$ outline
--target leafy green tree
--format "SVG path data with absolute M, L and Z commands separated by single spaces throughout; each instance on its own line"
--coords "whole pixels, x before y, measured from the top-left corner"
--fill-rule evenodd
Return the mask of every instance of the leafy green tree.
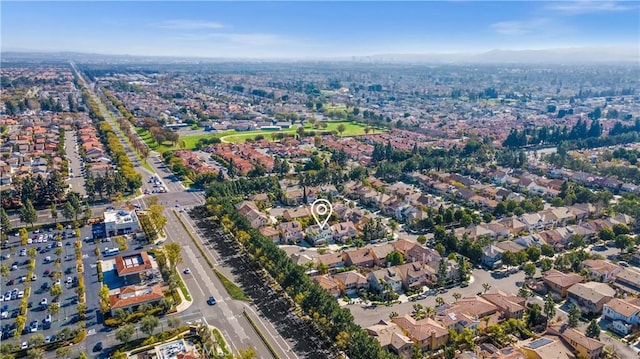
M 541 271 L 543 273 L 548 271 L 552 268 L 553 262 L 553 260 L 549 258 L 544 258 L 540 261 L 541 267 L 540 265 Z
M 62 213 L 64 218 L 68 220 L 72 220 L 76 215 L 76 212 L 73 206 L 70 202 L 66 202 L 63 206 Z
M 597 322 L 596 319 L 592 319 L 594 320 L 591 320 L 585 332 L 586 336 L 599 340 L 601 331 L 600 327 Z
M 556 313 L 555 302 L 552 297 L 551 294 L 547 294 L 546 298 L 545 299 L 544 308 L 543 308 L 545 316 L 547 317 L 547 320 L 548 324 L 552 320 Z
M 529 262 L 525 264 L 524 263 L 523 270 L 527 278 L 530 278 L 534 276 L 536 271 L 536 267 L 533 263 Z
M 136 329 L 134 325 L 132 324 L 125 324 L 118 329 L 115 334 L 116 339 L 123 343 L 127 343 L 131 340 Z
M 555 254 L 555 252 L 552 246 L 547 244 L 543 244 L 542 246 L 541 244 L 540 250 L 542 255 L 548 257 L 553 257 Z
M 45 358 L 45 354 L 44 349 L 40 348 L 32 348 L 27 351 L 27 357 L 30 359 L 43 359 Z
M 628 249 L 632 247 L 634 243 L 633 239 L 628 235 L 626 234 L 619 234 L 621 235 L 617 235 L 614 242 L 617 248 L 621 250 L 621 252 L 623 252 Z
M 599 238 L 604 241 L 609 241 L 614 239 L 615 238 L 615 234 L 613 230 L 610 228 L 602 228 L 598 233 Z
M 159 323 L 159 319 L 157 317 L 148 315 L 144 317 L 143 317 L 140 322 L 140 330 L 144 333 L 150 336 L 153 334 L 154 330 L 158 327 Z
M 439 263 L 437 275 L 437 286 L 439 287 L 443 287 L 446 282 L 448 276 L 448 272 L 447 259 L 443 258 L 442 257 Z
M 577 327 L 579 323 L 579 320 L 582 314 L 580 308 L 576 305 L 572 303 L 570 307 L 569 306 L 568 317 L 568 325 L 573 328 Z
M 540 323 L 541 319 L 542 308 L 536 303 L 534 303 L 527 307 L 526 314 L 526 318 L 527 327 L 531 328 L 534 327 Z
M 26 223 L 33 227 L 33 223 L 37 221 L 37 213 L 31 201 L 28 198 L 20 210 L 20 220 L 24 223 Z
M 534 262 L 538 261 L 541 255 L 541 249 L 538 248 L 534 246 L 533 246 L 526 248 L 526 253 L 530 261 Z
M 0 226 L 2 227 L 2 231 L 1 232 L 6 236 L 8 232 L 12 229 L 11 223 L 8 215 L 4 209 L 4 208 L 0 207 Z
M 56 357 L 57 358 L 68 358 L 71 354 L 71 348 L 67 346 L 57 348 L 55 353 Z
M 345 125 L 343 124 L 339 124 L 336 129 L 337 129 L 338 133 L 339 131 L 340 136 L 342 136 L 342 134 L 346 129 Z
M 50 213 L 53 220 L 57 223 L 58 213 L 57 209 L 55 204 L 51 204 L 50 209 Z
M 391 266 L 396 266 L 404 263 L 404 257 L 401 252 L 395 250 L 386 255 L 386 262 Z

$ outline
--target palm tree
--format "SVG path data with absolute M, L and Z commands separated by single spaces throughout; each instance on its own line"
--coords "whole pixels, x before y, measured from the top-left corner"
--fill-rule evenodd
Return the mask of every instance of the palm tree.
M 437 306 L 441 306 L 444 305 L 445 302 L 443 298 L 439 296 L 438 297 L 437 296 L 435 300 L 437 305 Z
M 424 306 L 424 310 L 426 317 L 431 318 L 435 315 L 435 310 L 434 308 L 430 306 L 426 306 L 425 308 Z
M 484 294 L 485 293 L 492 287 L 491 285 L 487 283 L 483 283 L 482 286 L 484 290 Z
M 460 293 L 456 292 L 452 294 L 454 295 L 453 296 L 456 302 L 463 296 Z

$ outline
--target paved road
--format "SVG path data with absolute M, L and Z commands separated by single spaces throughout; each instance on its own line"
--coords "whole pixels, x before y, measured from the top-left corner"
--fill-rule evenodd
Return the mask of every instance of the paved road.
M 203 193 L 186 189 L 178 179 L 165 167 L 157 153 L 151 153 L 147 161 L 154 171 L 152 172 L 141 166 L 120 132 L 116 131 L 125 149 L 130 154 L 136 168 L 141 173 L 143 181 L 143 190 L 152 191 L 154 187 L 149 181 L 154 174 L 158 175 L 168 193 L 155 194 L 166 209 L 165 214 L 168 221 L 165 229 L 168 240 L 176 242 L 183 246 L 183 262 L 178 269 L 182 272 L 186 266 L 191 269 L 191 274 L 183 276 L 194 302 L 185 312 L 178 314 L 181 319 L 194 322 L 200 318 L 207 323 L 218 327 L 235 351 L 253 346 L 261 359 L 273 357 L 242 313 L 248 311 L 280 358 L 297 358 L 294 352 L 289 352 L 289 346 L 275 330 L 272 324 L 262 318 L 250 304 L 231 299 L 219 280 L 211 270 L 193 242 L 174 214 L 173 210 L 192 207 L 204 203 Z M 209 306 L 205 301 L 210 295 L 214 295 L 218 302 L 215 306 Z M 89 349 L 99 340 L 88 336 L 85 346 Z M 144 209 L 147 205 L 142 197 L 133 201 Z M 107 111 L 104 104 L 94 95 L 102 111 Z M 210 257 L 215 259 L 218 255 L 209 250 Z M 111 336 L 107 334 L 107 344 L 112 342 Z M 110 123 L 114 118 L 111 113 L 107 118 Z M 191 232 L 202 241 L 192 228 Z M 186 215 L 180 214 L 185 220 L 189 220 Z M 111 123 L 114 129 L 118 129 L 115 123 Z M 221 272 L 226 272 L 225 268 L 220 268 Z

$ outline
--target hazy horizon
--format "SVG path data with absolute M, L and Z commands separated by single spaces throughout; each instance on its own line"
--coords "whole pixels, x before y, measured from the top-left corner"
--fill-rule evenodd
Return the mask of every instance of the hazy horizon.
M 396 55 L 444 55 L 479 54 L 495 50 L 508 51 L 599 48 L 603 47 L 623 49 L 625 59 L 630 51 L 640 53 L 640 18 L 638 2 L 596 1 L 558 2 L 274 2 L 167 2 L 148 2 L 4 2 L 2 8 L 2 53 L 25 50 L 31 52 L 72 52 L 107 55 L 264 59 L 320 59 Z

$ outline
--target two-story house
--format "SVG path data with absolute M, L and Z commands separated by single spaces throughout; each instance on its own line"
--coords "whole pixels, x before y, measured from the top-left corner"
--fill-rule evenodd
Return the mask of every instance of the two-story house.
M 316 224 L 310 226 L 305 230 L 306 234 L 305 239 L 311 244 L 315 246 L 321 246 L 327 244 L 333 238 L 333 234 L 330 227 L 325 226 L 324 228 Z
M 612 282 L 614 279 L 616 274 L 621 271 L 622 267 L 602 259 L 586 259 L 581 264 L 582 268 L 588 270 L 590 279 L 596 281 L 606 283 Z
M 382 294 L 387 293 L 390 289 L 390 291 L 398 293 L 402 290 L 402 279 L 396 267 L 392 267 L 390 268 L 386 268 L 370 272 L 368 276 L 369 283 L 371 288 Z
M 559 271 L 555 269 L 551 269 L 543 275 L 543 282 L 548 286 L 550 290 L 558 295 L 562 298 L 565 298 L 570 287 L 576 284 L 585 281 L 583 277 L 577 274 L 573 273 L 564 273 Z
M 605 283 L 593 282 L 588 282 L 584 283 L 577 283 L 570 287 L 567 292 L 569 300 L 570 300 L 581 308 L 583 313 L 592 314 L 597 314 L 602 313 L 603 305 L 615 296 L 615 290 Z
M 368 289 L 369 285 L 367 278 L 356 270 L 352 270 L 335 274 L 333 277 L 338 284 L 342 293 L 343 294 L 349 296 L 356 295 L 361 291 Z
M 613 298 L 603 305 L 603 318 L 611 322 L 610 329 L 624 336 L 629 334 L 638 330 L 640 325 L 640 301 L 638 298 L 628 299 L 623 299 Z

